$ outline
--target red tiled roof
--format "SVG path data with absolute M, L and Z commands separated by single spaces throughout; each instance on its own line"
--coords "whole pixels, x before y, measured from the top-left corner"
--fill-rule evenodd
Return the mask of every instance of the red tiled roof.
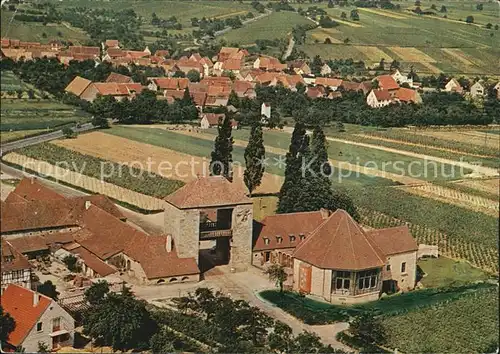
M 248 90 L 254 88 L 255 84 L 253 82 L 238 80 L 236 80 L 233 84 L 232 89 L 238 96 L 242 95 Z
M 113 82 L 114 83 L 132 83 L 133 81 L 131 77 L 114 72 L 113 72 L 107 77 L 106 82 L 109 83 Z
M 311 212 L 302 212 L 272 215 L 265 217 L 260 224 L 255 227 L 254 231 L 257 237 L 254 247 L 254 251 L 268 250 L 286 248 L 294 248 L 302 242 L 300 235 L 302 234 L 307 238 L 309 234 L 317 228 L 321 223 L 325 221 L 320 211 L 315 211 Z M 278 243 L 277 235 L 282 238 L 282 242 Z M 294 235 L 296 240 L 292 241 L 289 236 Z M 265 239 L 269 240 L 267 244 Z
M 98 56 L 100 55 L 100 48 L 98 47 L 84 46 L 70 46 L 69 49 L 72 55 L 76 55 L 81 54 L 85 55 Z
M 407 226 L 395 227 L 382 229 L 378 229 L 367 231 L 366 234 L 377 244 L 380 249 L 386 256 L 396 254 L 416 251 L 418 250 L 418 246 L 415 240 L 411 235 Z
M 68 85 L 65 89 L 66 92 L 72 93 L 76 95 L 76 96 L 80 96 L 84 91 L 92 82 L 89 80 L 79 76 L 76 76 Z
M 162 57 L 168 57 L 170 55 L 168 50 L 157 50 L 154 54 L 155 56 Z
M 128 256 L 139 262 L 145 273 L 148 279 L 186 275 L 199 274 L 200 271 L 194 258 L 179 258 L 175 249 L 174 243 L 172 249 L 169 253 L 166 248 L 167 242 L 167 236 L 148 236 L 141 233 L 136 233 L 124 252 Z M 141 244 L 141 248 L 136 246 Z
M 129 94 L 129 92 L 127 88 L 127 86 L 118 84 L 116 83 L 93 83 L 94 86 L 98 92 L 100 94 L 104 96 L 125 96 Z
M 222 69 L 225 70 L 241 70 L 242 66 L 242 64 L 241 60 L 237 59 L 229 59 L 225 61 L 224 61 L 222 65 Z
M 217 125 L 220 123 L 218 122 L 222 120 L 225 118 L 225 114 L 223 113 L 218 114 L 214 113 L 206 113 L 202 115 L 204 116 L 202 117 L 206 118 L 210 126 L 211 125 Z
M 28 269 L 33 268 L 29 262 L 25 256 L 12 244 L 10 240 L 8 241 L 2 238 L 1 243 L 1 269 L 3 273 L 13 271 Z M 11 258 L 10 262 L 6 260 L 7 258 Z
M 119 47 L 120 44 L 118 40 L 106 40 L 105 42 L 105 46 L 110 47 Z
M 8 203 L 12 201 L 16 197 L 21 197 L 23 201 L 46 200 L 64 200 L 64 197 L 53 190 L 40 183 L 38 179 L 34 178 L 30 178 L 24 177 L 17 185 L 15 189 L 7 196 L 6 201 Z M 18 202 L 21 200 L 17 199 L 16 201 Z
M 184 90 L 189 84 L 189 79 L 185 78 L 150 78 L 158 87 L 160 89 L 165 90 L 163 89 L 174 90 Z
M 387 90 L 395 90 L 399 88 L 399 86 L 395 79 L 390 75 L 381 75 L 376 78 L 379 83 L 379 87 L 382 89 Z
M 147 57 L 151 54 L 148 53 L 143 51 L 132 51 L 128 50 L 130 51 L 125 51 L 125 56 L 130 58 L 137 59 Z
M 188 86 L 190 93 L 195 93 L 204 92 L 204 93 L 208 92 L 208 86 L 204 84 L 200 83 L 189 82 Z
M 342 81 L 341 86 L 345 91 L 356 91 L 360 90 L 359 83 L 356 82 Z
M 45 228 L 66 227 L 75 226 L 78 224 L 77 220 L 79 215 L 78 211 L 73 208 L 69 207 L 65 201 L 57 200 L 37 200 L 33 201 L 20 203 L 9 203 L 7 208 L 2 208 L 0 220 L 0 232 L 9 232 L 25 230 L 35 230 Z
M 89 251 L 82 247 L 78 247 L 71 250 L 71 254 L 72 253 L 79 256 L 88 267 L 89 267 L 96 273 L 103 277 L 118 272 L 114 268 L 109 265 L 101 260 Z
M 332 78 L 321 77 L 317 77 L 315 80 L 315 85 L 327 87 L 338 87 L 342 84 L 343 80 L 342 79 Z
M 106 50 L 106 54 L 110 57 L 113 58 L 124 57 L 126 53 L 125 52 L 125 51 L 119 48 L 109 48 Z
M 399 88 L 396 92 L 396 98 L 404 102 L 416 102 L 417 91 L 407 88 Z
M 18 251 L 24 254 L 32 252 L 47 251 L 49 248 L 44 237 L 34 235 L 36 236 L 32 236 L 18 237 L 14 238 L 9 241 L 14 248 Z
M 10 46 L 10 39 L 1 39 L 1 46 L 2 48 L 6 48 Z
M 345 210 L 338 209 L 307 238 L 300 246 L 296 248 L 293 257 L 323 269 L 352 270 L 361 270 L 382 267 L 385 263 L 385 256 L 379 248 L 373 241 L 353 219 Z
M 199 82 L 210 87 L 211 86 L 223 86 L 230 87 L 232 84 L 232 80 L 228 77 L 223 76 L 219 77 L 206 77 L 204 78 Z
M 1 304 L 5 312 L 9 313 L 14 318 L 16 325 L 14 331 L 9 334 L 8 341 L 12 345 L 17 346 L 21 344 L 29 333 L 52 302 L 52 299 L 40 294 L 35 295 L 33 291 L 14 284 L 9 284 L 1 296 Z M 39 296 L 39 300 L 36 306 L 34 304 L 34 296 Z
M 318 86 L 314 87 L 308 87 L 306 93 L 307 96 L 312 99 L 322 97 L 324 96 L 325 92 L 324 88 L 321 86 Z
M 377 90 L 373 90 L 375 96 L 379 102 L 382 101 L 392 101 L 392 97 L 389 91 L 387 90 L 379 89 L 375 89 Z
M 166 201 L 180 209 L 229 205 L 242 204 L 251 204 L 252 200 L 246 196 L 245 192 L 241 186 L 230 182 L 225 178 L 221 176 L 211 176 L 209 177 L 199 177 L 185 185 L 170 195 L 165 198 Z

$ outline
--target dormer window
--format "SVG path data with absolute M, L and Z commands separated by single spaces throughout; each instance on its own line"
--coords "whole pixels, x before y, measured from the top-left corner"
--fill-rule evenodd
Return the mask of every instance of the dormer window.
M 283 242 L 283 238 L 280 236 L 276 236 L 277 243 L 280 244 Z
M 267 245 L 269 245 L 270 241 L 270 239 L 268 238 L 264 238 L 264 243 Z
M 290 242 L 295 242 L 296 238 L 295 235 L 291 234 L 290 236 L 289 234 L 289 238 Z
M 301 241 L 305 239 L 305 235 L 301 233 L 300 235 L 299 233 L 299 236 Z
M 10 263 L 14 260 L 14 256 L 12 255 L 7 255 L 9 256 L 5 256 L 3 257 L 4 261 L 4 262 L 9 263 Z

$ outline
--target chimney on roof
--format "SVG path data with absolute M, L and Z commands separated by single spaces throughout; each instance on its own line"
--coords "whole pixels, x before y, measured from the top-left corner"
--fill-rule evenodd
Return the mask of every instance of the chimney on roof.
M 40 295 L 37 291 L 33 292 L 33 307 L 36 307 L 38 304 L 40 299 Z
M 323 219 L 327 219 L 330 215 L 330 211 L 328 209 L 322 208 L 320 210 L 321 215 Z
M 85 200 L 85 210 L 88 210 L 92 204 L 91 203 L 91 202 L 87 200 L 86 202 Z
M 171 235 L 167 235 L 166 244 L 166 251 L 170 253 L 172 250 L 172 237 Z

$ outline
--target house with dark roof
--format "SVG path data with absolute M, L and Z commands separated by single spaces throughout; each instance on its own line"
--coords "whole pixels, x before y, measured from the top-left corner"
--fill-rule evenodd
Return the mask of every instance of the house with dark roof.
M 56 350 L 66 346 L 73 346 L 75 327 L 75 322 L 71 315 L 66 312 L 57 302 L 50 298 L 39 293 L 15 284 L 10 284 L 3 292 L 0 301 L 4 311 L 10 314 L 15 321 L 16 325 L 13 331 L 8 335 L 6 347 L 2 348 L 4 350 L 14 350 L 19 347 L 24 348 L 26 352 L 34 353 L 39 351 L 39 343 L 43 343 L 51 350 Z
M 325 210 L 314 212 L 302 212 L 269 216 L 254 226 L 254 244 L 252 254 L 252 265 L 263 268 L 273 263 L 278 263 L 293 270 L 293 290 L 319 297 L 331 303 L 356 303 L 378 299 L 382 291 L 413 290 L 416 280 L 416 264 L 418 247 L 406 226 L 375 230 L 365 230 L 344 210 L 340 209 L 331 214 Z

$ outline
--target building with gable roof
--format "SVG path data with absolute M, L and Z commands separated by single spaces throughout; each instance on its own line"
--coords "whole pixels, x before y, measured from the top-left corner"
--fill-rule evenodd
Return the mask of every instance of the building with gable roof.
M 32 267 L 27 258 L 10 243 L 2 238 L 1 243 L 1 258 L 2 256 L 1 264 L 1 288 L 2 290 L 10 284 L 15 284 L 30 289 L 31 287 L 31 271 Z
M 88 277 L 103 277 L 120 271 L 129 281 L 144 284 L 157 284 L 180 281 L 198 281 L 200 271 L 194 258 L 178 257 L 177 246 L 170 235 L 148 235 L 128 223 L 118 208 L 105 196 L 97 195 L 67 198 L 46 187 L 35 179 L 24 178 L 2 204 L 0 219 L 0 231 L 7 248 L 2 242 L 2 269 L 6 269 L 11 276 L 5 278 L 8 283 L 20 283 L 27 286 L 30 279 L 30 267 L 23 255 L 33 258 L 40 254 L 58 251 L 66 255 L 72 254 L 76 257 L 84 275 Z M 24 271 L 15 277 L 10 273 Z
M 416 264 L 418 247 L 406 226 L 366 231 L 344 210 L 340 209 L 331 214 L 325 210 L 274 215 L 266 217 L 262 222 L 256 222 L 254 228 L 254 241 L 252 264 L 263 269 L 273 263 L 278 263 L 288 268 L 293 268 L 293 289 L 301 292 L 320 297 L 329 302 L 338 303 L 356 303 L 378 299 L 382 291 L 399 290 L 407 291 L 414 288 L 416 280 Z
M 222 176 L 212 176 L 197 178 L 170 195 L 165 200 L 165 234 L 171 235 L 177 247 L 179 257 L 194 258 L 200 267 L 200 241 L 216 241 L 215 252 L 218 262 L 227 263 L 235 270 L 245 270 L 251 263 L 253 206 L 252 202 L 240 185 L 232 183 Z M 215 220 L 209 222 L 204 216 L 207 212 L 215 214 Z
M 75 323 L 74 319 L 56 302 L 51 298 L 18 285 L 10 284 L 3 292 L 1 298 L 1 304 L 5 312 L 9 313 L 14 319 L 16 324 L 15 329 L 8 335 L 7 344 L 9 348 L 14 350 L 18 347 L 23 347 L 26 352 L 38 353 L 39 342 L 44 343 L 50 350 L 56 350 L 65 346 L 73 346 Z

